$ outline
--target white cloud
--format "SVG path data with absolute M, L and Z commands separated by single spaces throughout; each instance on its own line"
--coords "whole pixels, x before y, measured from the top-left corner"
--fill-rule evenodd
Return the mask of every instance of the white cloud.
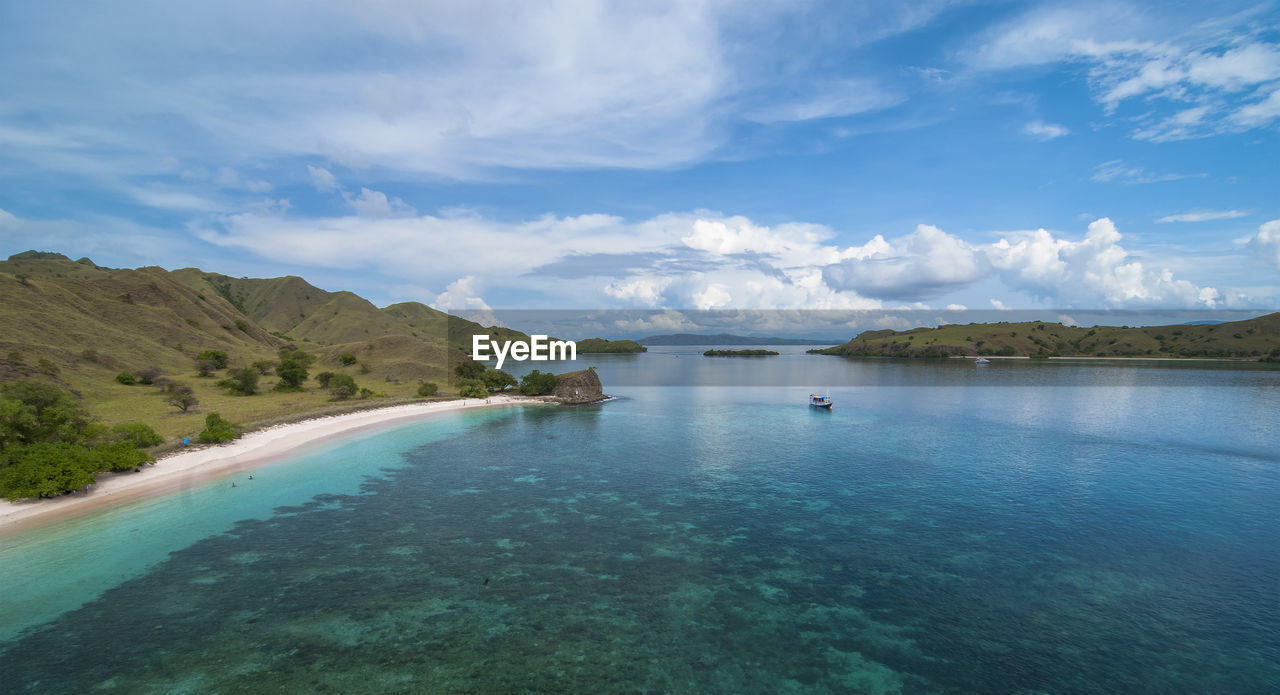
M 1261 225 L 1257 233 L 1249 242 L 1249 246 L 1256 256 L 1264 262 L 1280 270 L 1280 219 L 1269 221 Z
M 434 305 L 438 309 L 452 313 L 461 310 L 490 310 L 491 308 L 479 295 L 480 280 L 476 277 L 470 275 L 458 279 L 449 284 L 444 292 L 435 298 Z
M 256 193 L 265 193 L 271 191 L 273 187 L 269 182 L 258 180 L 245 180 L 233 169 L 229 167 L 221 167 L 215 179 L 215 183 L 224 188 L 245 190 Z
M 5 227 L 16 227 L 19 219 L 14 215 L 3 209 L 0 209 L 0 228 Z
M 865 296 L 910 300 L 927 299 L 970 284 L 989 272 L 985 259 L 971 245 L 930 225 L 919 225 L 914 233 L 888 243 L 879 234 L 862 247 L 852 247 L 840 253 L 844 260 L 823 269 L 824 278 L 833 288 L 854 290 Z
M 811 86 L 811 93 L 793 101 L 783 101 L 748 113 L 745 118 L 762 123 L 794 122 L 853 115 L 886 109 L 906 101 L 905 95 L 887 89 L 870 80 L 862 79 L 848 79 L 837 81 L 817 83 Z
M 1192 174 L 1158 173 L 1148 171 L 1144 167 L 1127 165 L 1121 160 L 1111 160 L 1095 167 L 1092 179 L 1098 182 L 1115 182 L 1127 184 L 1145 184 L 1171 181 L 1190 178 L 1203 178 L 1207 175 L 1203 173 Z
M 128 193 L 137 201 L 149 207 L 161 209 L 202 212 L 220 211 L 220 205 L 198 194 L 184 191 L 178 191 L 156 186 L 141 187 L 137 186 L 127 188 Z
M 1193 210 L 1188 212 L 1164 216 L 1156 220 L 1157 223 L 1186 222 L 1198 222 L 1238 218 L 1248 216 L 1249 212 L 1237 210 Z
M 1280 88 L 1274 89 L 1264 98 L 1241 108 L 1231 116 L 1232 120 L 1240 126 L 1246 128 L 1260 127 L 1268 124 L 1280 117 Z
M 859 246 L 831 244 L 832 230 L 809 224 L 758 225 L 745 218 L 706 214 L 666 214 L 634 223 L 606 215 L 547 216 L 524 222 L 500 222 L 469 214 L 449 218 L 424 215 L 292 219 L 284 215 L 245 214 L 226 217 L 220 229 L 202 231 L 203 239 L 222 246 L 247 249 L 266 258 L 288 257 L 298 264 L 367 272 L 424 288 L 451 285 L 438 301 L 466 302 L 477 297 L 480 277 L 495 292 L 533 293 L 549 304 L 623 306 L 648 308 L 879 309 L 887 303 L 928 310 L 924 301 L 962 291 L 988 279 L 1063 308 L 1213 307 L 1222 302 L 1223 292 L 1175 276 L 1173 270 L 1134 256 L 1121 245 L 1121 234 L 1107 218 L 1093 222 L 1084 238 L 1075 241 L 1044 230 L 1005 233 L 993 244 L 973 244 L 929 225 L 920 225 L 910 234 L 889 240 L 878 234 Z M 609 272 L 566 272 L 581 258 L 608 260 Z M 1269 232 L 1260 235 L 1254 247 L 1271 248 Z
M 1069 129 L 1060 125 L 1047 123 L 1038 120 L 1028 123 L 1024 128 L 1024 133 L 1047 141 L 1070 134 Z
M 985 254 L 1006 284 L 1052 300 L 1062 306 L 1120 308 L 1217 306 L 1219 291 L 1174 278 L 1168 269 L 1150 270 L 1118 244 L 1122 237 L 1110 219 L 1102 218 L 1090 224 L 1085 239 L 1078 241 L 1059 239 L 1043 229 L 1024 235 L 1015 242 L 1006 237 L 988 248 Z
M 410 217 L 416 214 L 416 210 L 406 204 L 398 197 L 390 198 L 384 193 L 362 187 L 360 195 L 354 197 L 347 195 L 347 200 L 360 217 L 376 218 L 395 217 Z
M 969 64 L 983 70 L 1004 70 L 1053 63 L 1086 67 L 1096 101 L 1111 115 L 1126 101 L 1142 99 L 1144 109 L 1135 116 L 1134 138 L 1159 142 L 1196 138 L 1263 126 L 1280 115 L 1280 103 L 1271 103 L 1272 89 L 1251 96 L 1248 92 L 1280 80 L 1280 46 L 1261 38 L 1247 14 L 1218 21 L 1215 31 L 1203 24 L 1190 31 L 1177 31 L 1168 23 L 1180 21 L 1172 15 L 1162 18 L 1124 3 L 1093 3 L 1084 5 L 1036 7 L 992 29 L 968 56 Z M 1158 100 L 1162 108 L 1150 108 Z
M 339 190 L 340 186 L 336 178 L 331 172 L 324 168 L 308 165 L 307 167 L 311 183 L 317 191 L 324 192 L 329 192 Z
M 997 310 L 1004 311 L 1010 311 L 1011 307 L 1007 306 L 1005 303 L 1000 300 L 992 297 L 989 301 L 993 308 Z

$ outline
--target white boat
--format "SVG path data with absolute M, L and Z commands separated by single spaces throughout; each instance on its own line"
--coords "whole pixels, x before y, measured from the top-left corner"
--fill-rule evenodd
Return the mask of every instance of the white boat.
M 975 364 L 989 364 L 990 360 L 985 357 L 980 356 L 975 359 Z
M 811 407 L 815 407 L 827 409 L 831 409 L 833 404 L 829 396 L 824 396 L 816 394 L 811 394 L 809 403 Z

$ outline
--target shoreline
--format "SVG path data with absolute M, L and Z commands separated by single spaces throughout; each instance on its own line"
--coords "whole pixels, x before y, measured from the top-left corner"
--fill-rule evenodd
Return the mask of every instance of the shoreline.
M 543 398 L 495 395 L 485 399 L 472 398 L 416 404 L 393 405 L 275 425 L 249 432 L 228 443 L 180 450 L 163 455 L 137 473 L 102 473 L 96 482 L 79 491 L 57 497 L 11 502 L 0 498 L 0 538 L 113 506 L 160 495 L 206 483 L 227 475 L 263 467 L 304 449 L 345 435 L 425 418 L 440 413 L 472 409 L 556 403 Z

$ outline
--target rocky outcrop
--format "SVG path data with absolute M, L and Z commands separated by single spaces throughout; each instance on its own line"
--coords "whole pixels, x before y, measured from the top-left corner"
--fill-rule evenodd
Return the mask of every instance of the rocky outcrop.
M 557 382 L 554 390 L 551 395 L 565 404 L 580 404 L 597 402 L 606 398 L 602 391 L 602 384 L 593 367 L 584 370 L 557 375 Z

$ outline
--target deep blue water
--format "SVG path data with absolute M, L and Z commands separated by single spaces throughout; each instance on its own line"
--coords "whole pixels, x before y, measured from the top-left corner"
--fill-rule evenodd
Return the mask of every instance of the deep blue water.
M 230 487 L 225 481 L 0 543 L 0 615 L 14 616 L 0 646 L 0 681 L 9 692 L 460 692 L 1275 693 L 1280 680 L 1280 372 L 1189 365 L 852 361 L 790 353 L 772 362 L 703 358 L 690 350 L 674 349 L 640 356 L 592 356 L 614 401 L 584 408 L 528 407 L 450 415 L 305 453 Z M 829 384 L 833 412 L 808 409 L 805 394 Z M 716 386 L 729 376 L 759 386 Z

